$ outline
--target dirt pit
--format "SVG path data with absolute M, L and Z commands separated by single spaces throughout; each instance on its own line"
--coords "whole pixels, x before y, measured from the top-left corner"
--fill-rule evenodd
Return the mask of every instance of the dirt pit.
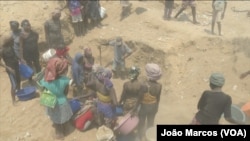
M 248 57 L 250 57 L 250 46 L 249 48 L 250 42 L 250 38 L 248 37 L 237 37 L 239 38 L 235 38 L 232 40 L 232 44 L 233 44 L 235 48 L 234 51 L 235 53 L 240 52 L 244 52 L 244 54 Z
M 130 67 L 135 66 L 139 67 L 141 71 L 140 77 L 138 78 L 145 79 L 146 74 L 144 70 L 145 66 L 145 64 L 150 63 L 154 63 L 158 64 L 161 68 L 162 69 L 162 73 L 165 76 L 170 74 L 169 64 L 167 53 L 162 51 L 162 50 L 155 49 L 155 47 L 150 46 L 145 43 L 137 41 L 129 40 L 125 41 L 125 43 L 132 49 L 132 53 L 126 60 L 126 67 L 127 71 L 128 71 Z M 95 39 L 91 41 L 92 45 L 95 44 L 96 47 L 97 45 L 97 48 L 92 48 L 94 53 L 95 52 L 99 52 L 97 59 L 96 57 L 96 62 L 102 63 L 103 66 L 107 67 L 112 68 L 112 61 L 109 61 L 113 59 L 113 47 L 111 46 L 103 46 L 100 44 L 106 43 L 111 40 L 110 39 L 106 39 L 98 40 L 100 39 Z M 101 62 L 100 60 L 100 51 L 98 47 L 101 47 Z

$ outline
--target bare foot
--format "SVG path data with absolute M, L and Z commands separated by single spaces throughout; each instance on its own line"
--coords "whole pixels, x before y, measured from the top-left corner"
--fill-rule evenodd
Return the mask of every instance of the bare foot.
M 53 134 L 54 140 L 61 141 L 65 140 L 64 139 L 64 135 L 59 133 L 55 133 L 54 136 Z

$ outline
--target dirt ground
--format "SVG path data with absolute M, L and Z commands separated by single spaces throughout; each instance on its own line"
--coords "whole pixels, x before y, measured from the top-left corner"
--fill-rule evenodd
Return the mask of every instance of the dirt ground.
M 127 66 L 136 65 L 141 68 L 141 79 L 145 78 L 144 68 L 145 64 L 151 62 L 158 63 L 161 67 L 163 71 L 163 76 L 160 81 L 163 85 L 162 95 L 160 103 L 160 107 L 155 120 L 155 124 L 189 124 L 197 110 L 197 103 L 203 91 L 209 89 L 208 80 L 209 75 L 213 72 L 221 72 L 225 75 L 226 81 L 223 91 L 232 96 L 233 104 L 240 106 L 249 101 L 250 82 L 250 76 L 242 80 L 238 78 L 240 74 L 250 69 L 250 33 L 249 25 L 250 19 L 247 15 L 247 12 L 235 12 L 230 8 L 234 7 L 239 10 L 249 10 L 250 5 L 250 1 L 229 1 L 227 10 L 222 25 L 223 36 L 211 35 L 209 34 L 211 26 L 211 1 L 197 1 L 197 18 L 201 25 L 194 25 L 191 21 L 192 17 L 190 8 L 186 9 L 178 19 L 173 19 L 169 22 L 162 19 L 164 7 L 163 3 L 158 1 L 131 1 L 132 5 L 130 12 L 125 18 L 120 18 L 121 8 L 119 1 L 101 1 L 102 6 L 107 9 L 107 17 L 102 21 L 103 27 L 94 29 L 90 31 L 83 37 L 74 37 L 72 42 L 69 46 L 71 55 L 74 56 L 75 53 L 80 51 L 79 46 L 91 47 L 97 64 L 101 63 L 98 46 L 102 47 L 102 65 L 106 65 L 112 60 L 113 52 L 112 47 L 101 46 L 99 41 L 113 39 L 118 35 L 122 36 L 134 52 L 127 60 Z M 10 83 L 7 75 L 4 69 L 0 67 L 0 141 L 44 141 L 53 140 L 52 136 L 54 133 L 50 119 L 46 116 L 44 107 L 39 104 L 39 97 L 28 101 L 19 101 L 16 107 L 11 104 L 10 87 Z M 29 19 L 33 29 L 39 32 L 40 36 L 39 42 L 41 50 L 47 50 L 43 45 L 44 39 L 43 22 L 50 17 L 50 12 L 56 7 L 63 4 L 56 1 L 0 1 L 1 20 L 0 29 L 0 35 L 10 31 L 8 22 L 13 19 L 20 21 L 24 19 Z M 65 137 L 65 141 L 77 141 L 85 139 L 92 141 L 96 140 L 95 133 L 97 129 L 94 128 L 84 132 L 72 129 L 71 133 Z M 123 83 L 128 80 L 113 79 L 118 98 L 120 97 Z M 65 24 L 64 32 L 68 37 L 72 37 L 72 28 Z M 181 1 L 176 1 L 172 16 L 176 13 L 180 7 Z M 62 19 L 68 19 L 68 12 L 66 8 L 62 14 Z M 230 124 L 223 119 L 221 119 L 221 124 Z

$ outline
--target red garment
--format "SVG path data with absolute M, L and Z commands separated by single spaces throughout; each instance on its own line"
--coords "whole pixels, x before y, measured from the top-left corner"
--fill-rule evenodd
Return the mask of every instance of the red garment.
M 80 116 L 76 119 L 75 119 L 74 123 L 76 128 L 80 130 L 83 130 L 84 127 L 86 122 L 88 121 L 92 121 L 93 117 L 93 114 L 90 108 L 89 110 Z
M 71 10 L 71 14 L 72 16 L 76 16 L 80 14 L 81 14 L 81 8 L 76 8 Z
M 56 58 L 52 58 L 49 60 L 45 69 L 45 73 L 44 78 L 46 82 L 55 80 L 57 76 L 61 75 L 67 71 L 68 69 L 68 63 L 66 59 L 62 58 L 54 57 Z
M 60 49 L 56 49 L 56 55 L 59 57 L 65 57 L 69 50 L 69 47 L 67 47 Z

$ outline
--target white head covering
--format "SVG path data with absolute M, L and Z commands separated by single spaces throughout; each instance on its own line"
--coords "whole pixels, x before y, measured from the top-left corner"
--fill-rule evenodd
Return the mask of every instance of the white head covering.
M 149 63 L 147 64 L 146 65 L 145 70 L 147 74 L 148 79 L 150 80 L 154 80 L 155 81 L 160 79 L 162 75 L 162 72 L 160 67 L 158 67 L 160 66 L 154 63 Z

